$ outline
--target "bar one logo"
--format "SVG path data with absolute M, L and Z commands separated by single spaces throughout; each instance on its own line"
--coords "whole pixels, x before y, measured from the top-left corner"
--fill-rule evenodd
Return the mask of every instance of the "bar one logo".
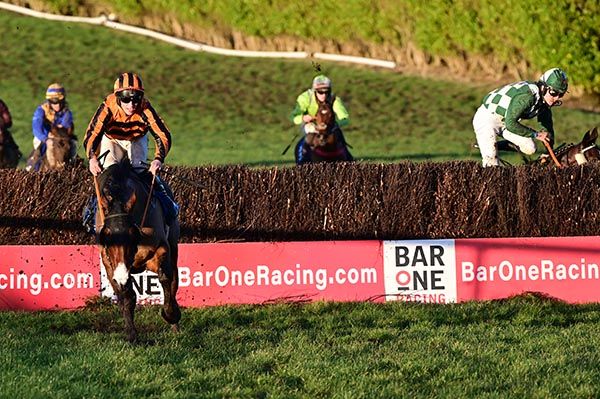
M 392 241 L 384 243 L 384 262 L 386 286 L 386 296 L 392 296 L 391 300 L 399 300 L 421 302 L 432 302 L 439 303 L 454 302 L 456 295 L 455 268 L 454 241 L 450 240 L 436 240 L 434 241 Z
M 395 246 L 395 265 L 399 268 L 396 276 L 396 280 L 398 284 L 398 290 L 441 290 L 445 289 L 442 280 L 444 261 L 443 262 L 444 247 L 440 245 L 431 245 L 426 247 L 422 245 L 417 245 L 412 248 L 405 246 Z

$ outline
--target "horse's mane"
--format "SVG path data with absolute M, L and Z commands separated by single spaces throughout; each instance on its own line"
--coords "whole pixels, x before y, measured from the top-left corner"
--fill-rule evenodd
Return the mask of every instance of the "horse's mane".
M 127 178 L 132 176 L 133 169 L 131 164 L 129 160 L 126 158 L 115 164 L 109 166 L 100 174 L 99 179 L 99 185 L 101 190 L 108 184 L 113 181 L 120 182 L 124 182 Z
M 571 149 L 576 146 L 580 144 L 578 143 L 571 143 L 567 144 L 562 144 L 554 150 L 554 152 L 557 157 L 563 155 Z
M 127 199 L 122 197 L 125 193 L 131 193 L 132 188 L 135 191 L 136 199 L 131 213 L 136 221 L 140 222 L 149 193 L 149 187 L 135 171 L 129 160 L 126 158 L 117 163 L 109 166 L 101 174 L 99 180 L 99 186 L 102 193 L 110 194 L 113 200 L 123 203 Z

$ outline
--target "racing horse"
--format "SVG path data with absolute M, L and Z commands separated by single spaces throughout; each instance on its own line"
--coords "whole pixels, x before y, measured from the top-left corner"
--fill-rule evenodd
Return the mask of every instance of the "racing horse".
M 296 147 L 296 163 L 298 163 L 299 148 L 305 141 L 309 148 L 310 152 L 306 158 L 311 162 L 324 162 L 347 161 L 352 161 L 353 158 L 348 149 L 341 131 L 335 120 L 335 115 L 332 106 L 333 101 L 318 102 L 318 108 L 313 122 L 306 124 L 305 127 L 306 134 L 304 140 L 300 140 Z
M 39 171 L 42 172 L 50 170 L 63 170 L 68 165 L 72 163 L 71 156 L 71 137 L 67 128 L 55 126 L 49 131 L 45 146 L 46 146 L 44 155 L 41 160 Z
M 17 167 L 19 160 L 22 156 L 18 146 L 9 131 L 4 129 L 0 129 L 0 169 L 6 169 L 8 168 L 13 169 Z
M 137 296 L 134 290 L 131 275 L 148 270 L 157 273 L 164 292 L 164 303 L 160 314 L 170 326 L 173 331 L 178 331 L 181 312 L 176 297 L 178 286 L 178 242 L 180 231 L 179 223 L 176 218 L 169 227 L 165 225 L 162 208 L 143 183 L 133 169 L 127 158 L 120 162 L 106 168 L 95 183 L 100 208 L 96 214 L 97 237 L 103 264 L 123 315 L 127 340 L 131 342 L 137 341 L 137 333 L 134 322 L 134 314 Z
M 563 167 L 575 165 L 579 165 L 600 160 L 600 149 L 596 146 L 596 141 L 598 137 L 598 128 L 594 127 L 586 132 L 579 143 L 573 143 L 560 146 L 554 151 L 556 157 L 561 166 Z M 548 155 L 544 155 L 537 160 L 542 164 L 554 164 Z

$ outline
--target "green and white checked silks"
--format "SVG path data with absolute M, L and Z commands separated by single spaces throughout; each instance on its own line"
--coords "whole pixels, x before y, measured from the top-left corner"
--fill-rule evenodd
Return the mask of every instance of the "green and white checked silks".
M 514 97 L 518 95 L 528 94 L 535 98 L 535 101 L 532 101 L 533 105 L 527 109 L 521 114 L 521 118 L 530 119 L 536 116 L 539 110 L 538 104 L 540 104 L 541 94 L 539 89 L 535 83 L 525 81 L 521 81 L 504 86 L 489 93 L 484 99 L 482 103 L 490 112 L 500 115 L 503 119 L 505 117 L 510 104 Z

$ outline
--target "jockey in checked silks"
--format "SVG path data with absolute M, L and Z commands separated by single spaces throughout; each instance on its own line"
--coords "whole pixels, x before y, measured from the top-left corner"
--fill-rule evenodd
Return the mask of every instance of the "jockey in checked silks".
M 483 167 L 496 166 L 500 163 L 497 154 L 498 150 L 516 150 L 528 155 L 536 153 L 536 144 L 534 140 L 545 142 L 552 148 L 554 141 L 554 133 L 551 107 L 562 105 L 562 98 L 568 91 L 568 79 L 566 73 L 558 68 L 553 68 L 543 73 L 537 81 L 522 81 L 506 85 L 491 92 L 485 96 L 473 119 L 473 125 L 477 140 L 477 144 L 481 153 Z M 532 119 L 536 117 L 541 127 L 538 131 L 522 124 L 521 120 Z M 496 142 L 498 135 L 505 139 Z
M 89 160 L 89 170 L 95 176 L 99 175 L 103 169 L 120 161 L 125 157 L 129 158 L 134 169 L 145 183 L 150 185 L 153 177 L 156 178 L 154 192 L 162 206 L 165 217 L 165 222 L 168 226 L 176 219 L 179 212 L 179 206 L 174 200 L 157 174 L 161 167 L 171 147 L 171 132 L 144 95 L 144 87 L 141 79 L 136 73 L 122 73 L 114 83 L 113 92 L 106 97 L 92 118 L 87 129 L 83 145 Z M 84 212 L 84 225 L 90 231 L 94 231 L 95 211 L 96 203 L 89 208 L 95 208 Z M 148 155 L 148 131 L 152 135 L 156 143 L 154 157 L 148 169 L 145 168 Z M 101 161 L 98 156 L 104 157 Z M 95 201 L 95 195 L 91 202 Z
M 332 109 L 335 115 L 336 125 L 335 134 L 338 135 L 338 140 L 344 144 L 345 151 L 347 151 L 347 144 L 343 135 L 341 128 L 349 124 L 349 114 L 342 100 L 332 92 L 332 81 L 326 76 L 321 74 L 314 77 L 311 88 L 307 89 L 298 96 L 296 100 L 295 106 L 290 116 L 290 118 L 295 125 L 300 125 L 302 137 L 296 147 L 296 154 L 297 164 L 302 164 L 310 161 L 310 150 L 309 143 L 306 142 L 306 134 L 316 131 L 314 124 L 315 117 L 318 107 L 318 102 L 327 101 L 332 104 Z M 348 151 L 347 156 L 350 161 L 352 157 Z

